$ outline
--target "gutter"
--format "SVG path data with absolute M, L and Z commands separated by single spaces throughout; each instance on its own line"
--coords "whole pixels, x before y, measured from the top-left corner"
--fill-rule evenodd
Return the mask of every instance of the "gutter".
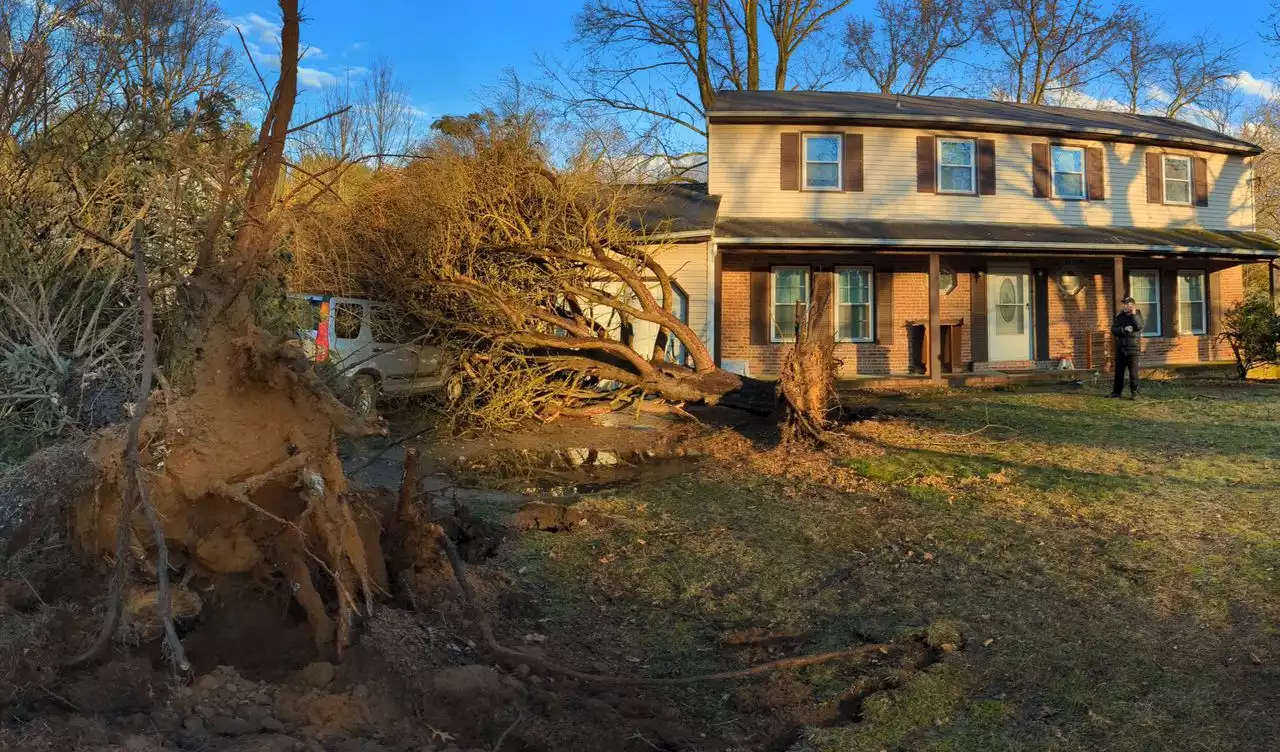
M 712 228 L 680 231 L 670 232 L 656 233 L 645 236 L 645 239 L 662 240 L 682 240 L 706 238 L 710 238 L 714 232 Z
M 857 238 L 842 237 L 828 238 L 802 237 L 717 237 L 717 245 L 879 247 L 920 249 L 937 248 L 976 250 L 987 248 L 1027 250 L 1057 250 L 1083 252 L 1092 255 L 1110 255 L 1116 251 L 1197 255 L 1225 255 L 1264 258 L 1280 258 L 1280 250 L 1163 245 L 1127 244 L 1109 244 L 1085 243 L 939 239 Z
M 733 110 L 722 110 L 707 113 L 708 121 L 731 121 L 747 123 L 809 121 L 837 121 L 842 124 L 908 127 L 927 127 L 931 125 L 964 126 L 962 130 L 983 131 L 982 126 L 1026 134 L 1055 133 L 1078 137 L 1094 136 L 1117 140 L 1131 140 L 1164 144 L 1201 146 L 1217 151 L 1246 155 L 1259 155 L 1264 151 L 1258 146 L 1244 142 L 1231 142 L 1104 127 L 1081 127 L 1076 125 L 1021 121 L 992 118 L 938 115 L 922 116 L 881 113 L 854 113 L 829 111 Z

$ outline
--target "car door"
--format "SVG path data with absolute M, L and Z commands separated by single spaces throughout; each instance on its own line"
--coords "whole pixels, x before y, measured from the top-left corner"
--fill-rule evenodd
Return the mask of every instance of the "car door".
M 386 388 L 393 390 L 401 386 L 416 375 L 418 365 L 418 348 L 411 344 L 406 344 L 401 322 L 395 311 L 385 305 L 374 303 L 370 309 L 370 319 L 373 341 L 372 349 Z
M 365 300 L 335 297 L 330 300 L 329 322 L 330 340 L 330 360 L 339 368 L 345 371 L 350 371 L 364 365 L 374 357 L 372 331 L 367 322 L 369 317 L 369 302 Z

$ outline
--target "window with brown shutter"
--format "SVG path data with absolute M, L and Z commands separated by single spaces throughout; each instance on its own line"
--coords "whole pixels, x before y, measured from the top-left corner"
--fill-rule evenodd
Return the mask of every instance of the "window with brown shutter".
M 1032 148 L 1033 186 L 1033 196 L 1037 198 L 1048 198 L 1051 194 L 1051 176 L 1049 160 L 1049 145 L 1045 143 L 1033 143 Z
M 1192 161 L 1193 201 L 1196 207 L 1207 207 L 1209 203 L 1209 195 L 1207 165 L 1207 159 L 1200 157 L 1194 157 Z
M 795 191 L 800 189 L 800 137 L 798 133 L 782 133 L 780 141 L 780 189 L 786 191 Z
M 931 136 L 918 136 L 917 141 L 917 191 L 921 193 L 936 193 L 936 151 L 935 138 Z
M 1147 203 L 1160 204 L 1164 202 L 1163 185 L 1163 176 L 1162 155 L 1157 152 L 1147 151 L 1146 156 L 1146 169 Z
M 843 190 L 849 192 L 863 192 L 863 138 L 862 134 L 845 133 L 843 137 Z
M 1102 148 L 1096 147 L 1088 147 L 1086 151 L 1087 198 L 1092 201 L 1098 201 L 1105 200 L 1104 152 Z
M 996 195 L 996 170 L 995 141 L 990 139 L 979 139 L 977 143 L 978 191 L 979 195 Z

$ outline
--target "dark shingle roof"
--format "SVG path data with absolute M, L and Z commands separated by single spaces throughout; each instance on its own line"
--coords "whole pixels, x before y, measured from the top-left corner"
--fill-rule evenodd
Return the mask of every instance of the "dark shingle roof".
M 903 96 L 852 92 L 816 91 L 727 91 L 720 91 L 707 113 L 710 122 L 755 122 L 838 123 L 908 127 L 955 127 L 984 132 L 1013 132 L 1040 135 L 1078 135 L 1106 139 L 1207 148 L 1216 151 L 1251 154 L 1262 153 L 1258 146 L 1184 121 L 1166 117 L 1077 108 L 1034 105 L 950 97 Z
M 1049 225 L 986 224 L 953 222 L 796 219 L 755 219 L 721 218 L 715 232 L 721 244 L 781 245 L 883 248 L 888 247 L 978 250 L 1003 248 L 1012 250 L 1089 252 L 1111 254 L 1127 251 L 1190 253 L 1220 256 L 1280 257 L 1280 243 L 1260 232 Z
M 636 228 L 651 233 L 670 233 L 691 234 L 703 232 L 709 235 L 715 224 L 721 197 L 708 195 L 706 183 L 680 183 L 672 184 L 638 186 L 641 193 L 641 202 L 632 221 Z

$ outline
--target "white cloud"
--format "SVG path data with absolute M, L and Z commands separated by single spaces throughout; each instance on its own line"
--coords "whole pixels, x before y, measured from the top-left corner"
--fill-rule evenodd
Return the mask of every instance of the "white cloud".
M 313 68 L 303 67 L 299 67 L 298 72 L 298 83 L 301 88 L 311 88 L 318 89 L 337 84 L 339 80 L 336 76 L 329 72 Z
M 1049 95 L 1049 103 L 1057 106 L 1099 110 L 1106 111 L 1120 111 L 1124 109 L 1122 104 L 1113 98 L 1101 98 L 1095 97 L 1083 91 L 1072 89 L 1067 89 Z
M 1274 99 L 1280 94 L 1280 90 L 1274 82 L 1256 77 L 1248 71 L 1242 71 L 1232 79 L 1240 91 L 1265 99 Z
M 244 43 L 260 70 L 279 70 L 280 34 L 280 24 L 255 13 L 230 18 L 228 24 L 244 36 Z M 308 67 L 300 66 L 298 72 L 299 87 L 305 89 L 318 89 L 337 84 L 340 78 L 334 73 L 314 66 Z M 301 52 L 301 59 L 312 64 L 327 60 L 328 54 L 317 46 L 307 46 Z

